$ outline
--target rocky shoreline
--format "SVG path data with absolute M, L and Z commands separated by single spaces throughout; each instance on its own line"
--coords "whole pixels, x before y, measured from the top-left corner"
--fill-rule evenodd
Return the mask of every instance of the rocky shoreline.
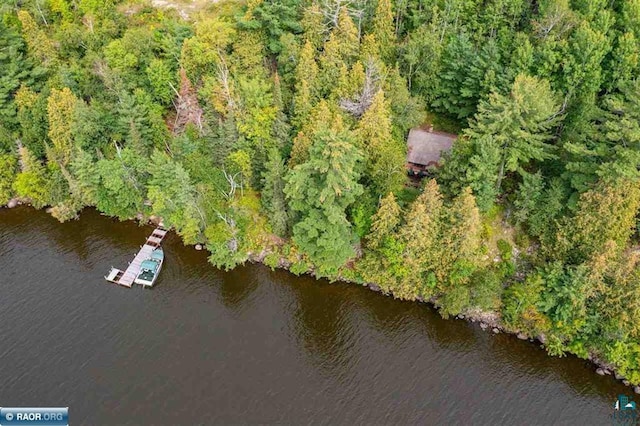
M 498 334 L 503 333 L 512 335 L 521 340 L 527 340 L 531 342 L 537 342 L 544 346 L 546 338 L 543 334 L 538 336 L 530 336 L 520 331 L 508 330 L 502 323 L 500 314 L 496 312 L 487 312 L 479 310 L 471 310 L 459 315 L 454 318 L 473 323 L 477 323 L 482 330 Z M 601 376 L 611 375 L 625 386 L 632 387 L 635 393 L 640 394 L 640 385 L 633 385 L 624 377 L 615 371 L 615 367 L 603 361 L 593 354 L 589 354 L 588 359 L 596 368 L 595 373 Z M 271 252 L 266 249 L 257 254 L 248 252 L 248 262 L 261 264 L 267 266 L 264 260 Z M 163 222 L 161 218 L 153 216 L 146 217 L 142 213 L 138 213 L 134 219 L 141 223 L 157 225 Z M 362 285 L 372 291 L 393 297 L 393 295 L 382 291 L 380 287 L 374 283 L 360 284 L 348 279 L 340 278 L 341 281 L 351 284 Z M 12 198 L 5 205 L 0 207 L 11 209 L 23 205 L 31 206 L 29 200 L 17 198 Z M 292 262 L 282 256 L 276 265 L 278 269 L 289 271 Z M 433 298 L 429 300 L 420 299 L 415 302 L 428 304 L 437 309 L 437 300 Z M 202 244 L 195 244 L 194 249 L 200 251 L 207 248 Z M 308 275 L 316 277 L 313 271 L 308 271 Z
M 520 331 L 516 331 L 508 330 L 501 321 L 501 315 L 497 312 L 487 312 L 479 310 L 471 310 L 462 314 L 456 315 L 456 319 L 478 324 L 481 329 L 496 334 L 502 333 L 512 335 L 520 340 L 526 340 L 530 342 L 537 342 L 541 345 L 545 344 L 547 339 L 544 334 L 537 336 L 530 336 Z M 632 385 L 626 378 L 615 371 L 615 367 L 600 359 L 595 354 L 589 354 L 588 359 L 596 368 L 595 373 L 601 376 L 609 375 L 613 375 L 616 380 L 620 381 L 623 385 L 631 387 L 636 394 L 640 394 L 640 385 Z M 372 291 L 380 293 L 386 296 L 394 297 L 393 295 L 383 292 L 381 288 L 374 283 L 361 284 L 348 279 L 341 278 L 338 280 L 351 284 L 362 285 Z M 249 262 L 270 266 L 265 264 L 264 260 L 271 252 L 264 250 L 258 254 L 249 253 Z M 282 257 L 278 260 L 277 268 L 289 271 L 291 264 L 286 258 Z M 419 299 L 414 302 L 429 304 L 432 307 L 437 309 L 437 299 L 433 298 L 429 300 Z M 202 250 L 203 246 L 198 244 L 195 250 Z M 312 271 L 307 274 L 316 277 Z

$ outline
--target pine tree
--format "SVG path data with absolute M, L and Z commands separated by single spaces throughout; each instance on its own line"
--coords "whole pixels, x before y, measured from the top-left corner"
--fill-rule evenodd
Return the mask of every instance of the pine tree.
M 319 6 L 319 4 L 312 4 L 304 10 L 301 22 L 304 32 L 305 42 L 310 42 L 313 49 L 317 51 L 321 48 L 324 41 L 324 37 L 325 25 L 323 21 L 323 16 Z
M 384 240 L 390 236 L 395 234 L 395 231 L 400 222 L 400 217 L 401 211 L 400 207 L 396 201 L 394 194 L 391 191 L 387 196 L 381 199 L 379 208 L 375 215 L 372 218 L 372 224 L 370 232 L 367 238 L 367 247 L 374 250 L 382 246 Z
M 396 42 L 394 23 L 394 18 L 391 1 L 389 0 L 378 0 L 372 24 L 372 32 L 379 47 L 379 56 L 386 62 L 390 61 L 394 57 Z
M 28 198 L 35 208 L 41 208 L 48 204 L 50 198 L 47 189 L 47 171 L 37 158 L 25 147 L 19 149 L 21 170 L 13 184 L 13 188 L 18 196 Z
M 344 6 L 340 11 L 338 20 L 338 24 L 331 32 L 328 40 L 324 45 L 324 49 L 320 57 L 319 89 L 320 93 L 327 94 L 331 93 L 334 85 L 339 78 L 341 69 L 343 65 L 350 67 L 353 61 L 357 58 L 359 47 L 358 31 Z
M 426 183 L 424 190 L 420 195 L 410 206 L 405 217 L 405 222 L 399 230 L 399 237 L 405 246 L 403 255 L 407 269 L 411 272 L 403 284 L 402 289 L 398 289 L 393 292 L 403 298 L 415 298 L 426 283 L 430 286 L 435 286 L 435 276 L 439 273 L 440 241 L 442 230 L 443 199 L 436 181 L 432 179 Z
M 26 86 L 21 86 L 15 96 L 15 101 L 18 108 L 18 112 L 17 116 L 20 127 L 21 139 L 24 146 L 28 148 L 30 152 L 38 158 L 43 159 L 45 155 L 45 145 L 49 142 L 48 138 L 47 97 L 46 92 L 37 94 Z
M 287 236 L 288 214 L 284 191 L 284 176 L 287 170 L 278 150 L 274 148 L 270 150 L 268 159 L 263 176 L 263 187 L 261 195 L 262 205 L 274 233 L 279 236 Z
M 353 137 L 346 130 L 338 131 L 326 128 L 314 134 L 313 141 L 309 154 L 309 160 L 296 166 L 286 178 L 285 192 L 291 209 L 298 213 L 300 219 L 293 227 L 293 240 L 317 267 L 321 275 L 334 274 L 351 257 L 355 254 L 352 244 L 354 239 L 350 224 L 346 217 L 346 210 L 364 190 L 358 182 L 359 176 L 359 166 L 362 156 L 354 145 Z
M 48 135 L 53 144 L 55 160 L 62 166 L 66 166 L 70 161 L 75 152 L 74 142 L 72 128 L 75 117 L 75 113 L 78 101 L 69 88 L 65 88 L 61 90 L 52 89 L 51 93 L 48 98 L 47 109 L 49 125 Z
M 608 182 L 602 182 L 595 188 L 581 195 L 576 215 L 571 221 L 567 221 L 564 227 L 558 234 L 558 254 L 567 253 L 570 259 L 574 261 L 586 260 L 595 254 L 601 252 L 609 241 L 613 242 L 619 253 L 627 247 L 629 239 L 636 229 L 636 216 L 640 209 L 640 187 L 637 180 L 624 179 Z
M 292 168 L 307 161 L 309 157 L 309 151 L 315 134 L 322 129 L 324 129 L 330 125 L 337 127 L 341 127 L 341 119 L 330 110 L 328 103 L 323 100 L 311 111 L 309 118 L 302 129 L 294 139 L 290 158 L 288 164 L 290 168 Z
M 553 147 L 549 142 L 552 136 L 551 130 L 562 120 L 559 114 L 560 106 L 547 81 L 521 75 L 516 78 L 509 96 L 493 93 L 488 100 L 481 102 L 478 112 L 465 133 L 466 142 L 454 150 L 453 157 L 469 155 L 461 164 L 467 164 L 465 172 L 453 175 L 449 169 L 445 171 L 444 176 L 460 181 L 461 187 L 470 186 L 478 197 L 481 208 L 487 209 L 493 201 L 491 197 L 501 188 L 503 179 L 506 173 L 511 172 L 523 173 L 524 167 L 533 162 L 554 158 Z M 498 168 L 495 174 L 496 164 Z
M 33 85 L 38 80 L 43 71 L 40 67 L 33 68 L 33 61 L 26 57 L 26 46 L 18 31 L 8 24 L 7 20 L 0 20 L 0 66 L 3 75 L 0 81 L 0 119 L 5 127 L 12 130 L 16 129 L 18 122 L 16 118 L 16 106 L 13 100 L 14 96 L 21 84 Z
M 5 205 L 13 195 L 13 190 L 12 186 L 17 173 L 17 162 L 16 157 L 12 154 L 6 154 L 0 153 L 0 206 Z
M 318 67 L 314 57 L 314 49 L 311 43 L 307 41 L 302 49 L 299 61 L 295 71 L 296 91 L 293 98 L 293 110 L 294 108 L 293 122 L 299 128 L 307 121 L 310 112 L 318 97 L 317 88 Z
M 454 198 L 451 205 L 446 211 L 441 244 L 442 248 L 439 268 L 437 276 L 442 279 L 458 285 L 467 283 L 469 278 L 479 263 L 479 256 L 481 245 L 481 223 L 479 210 L 470 188 L 466 187 L 463 192 Z
M 28 47 L 28 54 L 45 67 L 52 68 L 58 64 L 58 58 L 54 43 L 43 30 L 39 28 L 32 16 L 26 10 L 19 10 L 17 14 L 22 26 L 22 33 Z
M 82 200 L 83 205 L 95 205 L 97 201 L 97 193 L 100 182 L 100 177 L 96 169 L 96 165 L 91 155 L 81 149 L 70 163 L 70 168 L 76 183 L 76 197 Z
M 284 109 L 284 104 L 282 96 L 281 83 L 278 73 L 275 72 L 273 84 L 273 104 L 276 110 L 276 114 L 272 128 L 272 137 L 278 149 L 288 153 L 291 148 L 291 127 Z
M 375 96 L 371 105 L 364 114 L 358 124 L 357 134 L 367 154 L 366 172 L 371 178 L 374 193 L 381 194 L 399 191 L 406 180 L 404 164 L 405 160 L 404 144 L 396 141 L 392 134 L 390 109 L 385 99 L 384 93 L 381 89 Z

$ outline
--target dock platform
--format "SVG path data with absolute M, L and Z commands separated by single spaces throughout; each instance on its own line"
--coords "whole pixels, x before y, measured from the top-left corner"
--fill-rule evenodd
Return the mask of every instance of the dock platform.
M 112 267 L 109 273 L 104 277 L 107 281 L 130 288 L 141 271 L 141 266 L 142 262 L 150 257 L 152 251 L 157 247 L 158 247 L 166 235 L 168 231 L 158 226 L 147 239 L 145 243 L 141 248 L 125 271 Z

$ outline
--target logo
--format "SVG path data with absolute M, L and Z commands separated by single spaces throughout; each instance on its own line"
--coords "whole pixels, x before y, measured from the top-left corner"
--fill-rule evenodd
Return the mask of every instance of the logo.
M 614 407 L 616 411 L 623 410 L 636 410 L 636 403 L 630 399 L 627 395 L 619 395 Z
M 68 407 L 55 407 L 41 408 L 27 407 L 0 407 L 0 426 L 68 426 Z
M 625 395 L 619 395 L 616 401 L 613 405 L 614 407 L 614 411 L 612 417 L 614 425 L 633 425 L 638 424 L 638 413 L 636 407 L 636 403 L 629 396 Z

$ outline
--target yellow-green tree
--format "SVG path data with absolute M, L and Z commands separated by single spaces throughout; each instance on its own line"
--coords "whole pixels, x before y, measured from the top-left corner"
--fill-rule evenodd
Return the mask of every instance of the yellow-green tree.
M 565 253 L 572 261 L 579 261 L 589 259 L 595 254 L 603 251 L 609 241 L 614 242 L 616 251 L 620 252 L 626 248 L 630 238 L 636 229 L 636 217 L 640 208 L 640 187 L 637 180 L 623 178 L 610 182 L 602 182 L 595 188 L 581 195 L 575 217 L 570 220 L 566 220 L 557 237 L 557 255 L 561 256 Z
M 46 67 L 51 67 L 56 65 L 58 61 L 58 57 L 54 43 L 38 25 L 30 14 L 24 10 L 18 10 L 18 17 L 22 26 L 22 33 L 24 38 L 27 43 L 29 55 L 41 63 Z
M 468 186 L 460 194 L 455 197 L 446 212 L 444 219 L 445 223 L 440 244 L 442 248 L 440 255 L 440 264 L 436 274 L 441 282 L 449 282 L 454 285 L 465 284 L 478 265 L 480 250 L 482 242 L 481 235 L 481 224 L 480 213 L 471 190 Z
M 394 234 L 396 229 L 400 222 L 401 209 L 396 200 L 395 195 L 391 192 L 380 201 L 380 205 L 378 210 L 372 218 L 372 223 L 369 235 L 368 235 L 366 240 L 368 248 L 375 250 L 383 245 L 385 239 Z
M 19 151 L 21 166 L 21 171 L 17 176 L 15 181 L 13 187 L 18 196 L 26 198 L 30 200 L 34 207 L 39 208 L 43 207 L 48 204 L 47 181 L 47 172 L 45 168 L 35 156 L 25 147 L 21 147 Z
M 74 143 L 72 129 L 76 107 L 79 100 L 73 94 L 70 89 L 65 87 L 63 90 L 52 89 L 48 101 L 47 107 L 49 126 L 48 135 L 53 144 L 53 152 L 54 156 L 53 160 L 57 161 L 62 166 L 66 166 L 71 159 L 74 152 Z
M 358 123 L 357 134 L 359 139 L 362 144 L 367 155 L 366 168 L 366 174 L 370 177 L 374 193 L 381 194 L 400 191 L 406 179 L 406 173 L 404 168 L 405 158 L 405 145 L 395 140 L 392 133 L 391 113 L 383 91 L 381 89 L 375 96 L 372 103 Z
M 443 199 L 436 181 L 432 179 L 427 182 L 423 191 L 420 195 L 411 205 L 405 216 L 405 222 L 399 231 L 399 237 L 404 245 L 403 255 L 405 264 L 410 273 L 406 278 L 400 282 L 399 287 L 393 291 L 397 297 L 409 299 L 413 299 L 420 295 L 429 297 L 431 290 L 435 287 L 441 249 L 440 242 L 442 231 Z
M 396 42 L 394 23 L 394 17 L 392 7 L 391 0 L 378 0 L 378 1 L 373 19 L 372 31 L 379 48 L 379 55 L 383 60 L 388 61 L 393 58 Z
M 327 101 L 321 100 L 311 112 L 308 119 L 303 127 L 294 139 L 290 159 L 288 165 L 292 168 L 307 161 L 309 157 L 309 150 L 312 144 L 312 139 L 319 130 L 331 126 L 338 128 L 342 128 L 342 120 L 340 116 L 332 112 Z
M 9 154 L 4 154 L 0 153 L 0 206 L 6 204 L 13 195 L 13 189 L 12 187 L 16 172 L 17 166 L 16 156 Z
M 318 67 L 314 57 L 315 51 L 311 43 L 307 40 L 301 51 L 299 61 L 295 70 L 295 75 L 296 91 L 293 100 L 293 108 L 294 110 L 293 123 L 300 127 L 307 121 L 310 112 L 318 97 L 317 86 Z

